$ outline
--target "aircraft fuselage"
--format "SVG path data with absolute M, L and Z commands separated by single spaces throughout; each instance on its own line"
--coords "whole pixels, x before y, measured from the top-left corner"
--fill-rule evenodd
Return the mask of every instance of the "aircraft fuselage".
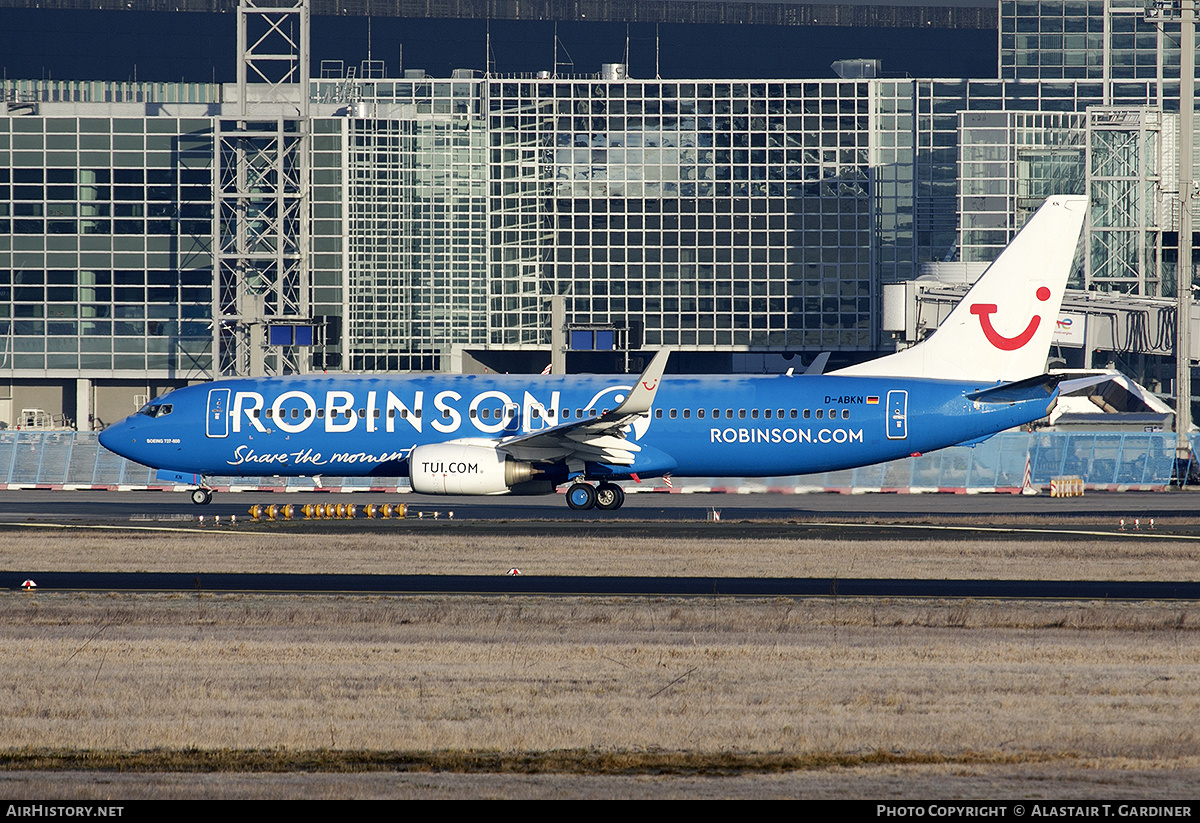
M 503 448 L 505 439 L 595 417 L 621 405 L 636 376 L 435 375 L 431 376 L 314 376 L 224 380 L 177 390 L 152 402 L 157 415 L 137 414 L 106 429 L 101 438 L 106 446 L 134 460 L 159 469 L 205 475 L 264 476 L 409 476 L 409 451 L 416 446 L 466 440 Z M 670 376 L 660 387 L 651 412 L 628 427 L 626 438 L 640 448 L 631 466 L 589 461 L 585 477 L 617 479 L 634 474 L 688 476 L 774 476 L 828 471 L 894 459 L 984 437 L 1045 416 L 1050 399 L 978 404 L 965 396 L 988 385 L 927 379 L 820 376 Z M 471 472 L 469 459 L 460 465 L 424 466 L 426 471 Z

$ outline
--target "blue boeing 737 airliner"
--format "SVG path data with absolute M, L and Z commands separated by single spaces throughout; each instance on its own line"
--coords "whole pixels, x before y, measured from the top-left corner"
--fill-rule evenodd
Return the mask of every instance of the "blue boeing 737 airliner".
M 930 338 L 907 350 L 824 375 L 734 376 L 664 376 L 668 352 L 659 352 L 641 375 L 514 375 L 302 376 L 230 379 L 174 390 L 101 433 L 101 444 L 120 455 L 165 472 L 201 476 L 193 501 L 210 502 L 206 476 L 408 476 L 416 493 L 454 495 L 549 493 L 568 483 L 567 503 L 577 509 L 621 507 L 625 495 L 616 480 L 661 476 L 781 476 L 860 466 L 978 440 L 1045 416 L 1057 397 L 1056 381 L 1042 374 L 1087 205 L 1081 197 L 1050 198 Z

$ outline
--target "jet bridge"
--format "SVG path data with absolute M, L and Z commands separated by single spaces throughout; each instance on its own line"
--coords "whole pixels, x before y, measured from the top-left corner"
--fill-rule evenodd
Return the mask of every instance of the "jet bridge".
M 1121 360 L 1123 369 L 1140 382 L 1148 384 L 1158 377 L 1158 366 L 1164 367 L 1174 360 L 1176 301 L 1172 298 L 1155 298 L 1099 292 L 1067 291 L 1057 320 L 1052 355 L 1057 351 L 1072 367 L 1087 368 L 1105 365 L 1108 361 Z M 884 286 L 883 330 L 895 339 L 898 348 L 906 348 L 927 337 L 942 323 L 970 287 L 965 284 L 949 284 L 933 279 L 920 278 L 909 282 Z M 1193 362 L 1200 358 L 1200 307 L 1193 306 L 1191 318 L 1191 355 Z

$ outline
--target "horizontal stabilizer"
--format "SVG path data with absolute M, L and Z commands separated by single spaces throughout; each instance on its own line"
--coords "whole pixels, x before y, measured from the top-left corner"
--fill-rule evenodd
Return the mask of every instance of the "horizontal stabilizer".
M 990 403 L 1012 403 L 1053 398 L 1060 384 L 1065 382 L 1067 376 L 1045 374 L 1019 381 L 1005 384 L 968 394 L 967 398 L 975 402 Z
M 1079 377 L 1074 379 L 1065 379 L 1070 375 L 1062 375 L 1063 379 L 1059 384 L 1059 393 L 1061 397 L 1075 392 L 1111 381 L 1114 375 L 1108 374 L 1096 374 L 1083 377 Z

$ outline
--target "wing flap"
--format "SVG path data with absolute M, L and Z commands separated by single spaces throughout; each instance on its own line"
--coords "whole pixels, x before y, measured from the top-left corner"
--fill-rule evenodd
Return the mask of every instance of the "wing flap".
M 636 452 L 640 450 L 640 446 L 630 442 L 625 438 L 603 433 L 597 434 L 576 431 L 565 433 L 565 437 L 583 447 L 603 450 L 608 449 Z
M 633 421 L 649 415 L 664 373 L 670 352 L 664 350 L 657 353 L 651 362 L 639 377 L 630 393 L 616 408 L 596 417 L 564 423 L 550 428 L 505 438 L 499 441 L 499 447 L 516 455 L 524 452 L 543 460 L 552 459 L 578 460 L 604 462 L 619 465 L 631 465 L 641 447 L 627 439 L 625 429 Z
M 623 465 L 632 465 L 636 459 L 633 452 L 628 451 L 601 449 L 596 449 L 585 446 L 574 450 L 570 457 L 587 461 L 602 462 Z

